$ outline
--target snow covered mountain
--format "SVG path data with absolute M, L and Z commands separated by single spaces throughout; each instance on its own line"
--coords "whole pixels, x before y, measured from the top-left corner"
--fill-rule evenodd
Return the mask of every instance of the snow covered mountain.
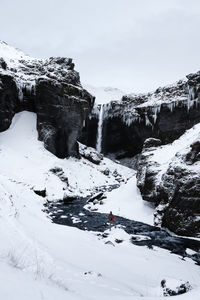
M 125 93 L 125 92 L 117 88 L 107 87 L 96 87 L 86 84 L 84 84 L 85 89 L 89 91 L 91 94 L 95 96 L 95 103 L 98 104 L 105 104 L 110 102 L 111 101 L 117 101 L 121 100 Z

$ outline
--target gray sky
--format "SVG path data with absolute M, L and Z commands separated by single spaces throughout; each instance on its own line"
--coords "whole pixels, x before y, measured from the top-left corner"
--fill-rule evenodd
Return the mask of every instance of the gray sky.
M 22 50 L 26 53 L 36 57 L 65 56 L 73 58 L 81 77 L 82 82 L 98 86 L 111 86 L 134 92 L 152 90 L 161 85 L 172 83 L 189 73 L 200 70 L 200 40 L 199 36 L 200 20 L 200 0 L 0 0 L 0 39 Z

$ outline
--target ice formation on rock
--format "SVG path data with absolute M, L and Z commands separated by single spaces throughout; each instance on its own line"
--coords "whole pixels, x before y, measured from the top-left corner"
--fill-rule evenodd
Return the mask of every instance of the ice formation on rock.
M 100 105 L 99 118 L 98 125 L 97 140 L 96 148 L 99 153 L 101 152 L 102 148 L 102 137 L 103 123 L 104 107 L 104 105 Z

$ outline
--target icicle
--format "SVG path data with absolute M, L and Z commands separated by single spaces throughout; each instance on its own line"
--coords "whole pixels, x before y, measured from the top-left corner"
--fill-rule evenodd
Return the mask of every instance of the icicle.
M 160 106 L 157 106 L 152 108 L 153 114 L 153 124 L 155 124 L 157 120 L 157 115 L 160 110 Z
M 152 126 L 152 123 L 151 123 L 147 114 L 147 112 L 145 112 L 145 125 L 148 126 Z
M 170 107 L 170 111 L 173 112 L 174 108 L 174 103 L 172 101 L 169 105 Z
M 22 87 L 20 86 L 18 86 L 18 99 L 21 101 L 23 101 L 23 94 Z
M 98 126 L 97 138 L 96 149 L 99 153 L 101 153 L 102 147 L 102 137 L 103 121 L 103 117 L 104 107 L 102 104 L 100 107 L 99 117 Z
M 188 85 L 188 95 L 187 108 L 189 112 L 190 108 L 194 105 L 194 100 L 196 99 L 195 96 L 195 87 L 192 86 L 192 87 Z

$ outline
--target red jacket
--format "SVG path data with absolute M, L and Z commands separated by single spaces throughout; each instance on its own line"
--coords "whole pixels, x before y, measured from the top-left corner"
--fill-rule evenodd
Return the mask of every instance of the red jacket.
M 108 217 L 108 221 L 111 222 L 115 222 L 115 219 L 113 214 L 109 214 Z

